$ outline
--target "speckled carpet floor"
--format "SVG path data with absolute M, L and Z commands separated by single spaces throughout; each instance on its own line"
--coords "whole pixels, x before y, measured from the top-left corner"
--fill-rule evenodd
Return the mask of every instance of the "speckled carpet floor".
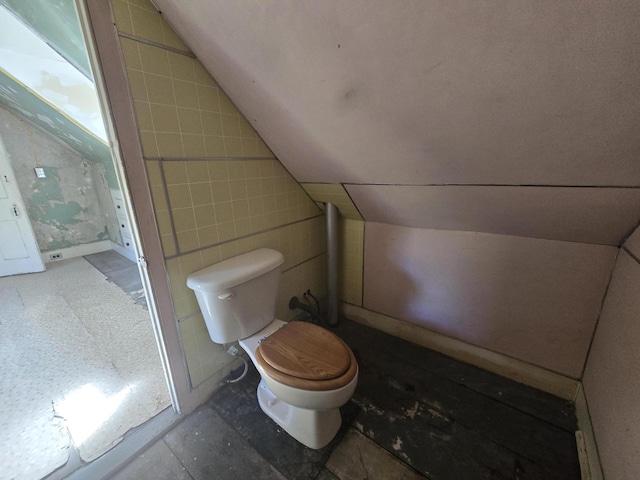
M 148 312 L 81 257 L 47 265 L 47 272 L 0 278 L 0 430 L 0 479 L 39 479 L 65 463 L 73 447 L 85 462 L 94 459 L 116 444 L 127 430 L 142 423 L 169 405 L 170 401 Z

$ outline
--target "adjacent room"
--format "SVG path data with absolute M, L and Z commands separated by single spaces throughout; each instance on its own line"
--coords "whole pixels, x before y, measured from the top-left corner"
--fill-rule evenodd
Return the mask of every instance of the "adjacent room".
M 125 200 L 108 143 L 74 2 L 25 3 L 7 1 L 0 4 L 0 167 L 2 174 L 0 197 L 3 212 L 0 222 L 0 334 L 3 435 L 0 458 L 0 478 L 41 478 L 66 465 L 90 462 L 121 441 L 125 434 L 170 406 L 170 397 L 138 267 Z
M 169 379 L 177 427 L 155 431 L 145 444 L 113 450 L 75 472 L 75 478 L 240 478 L 338 478 L 525 479 L 571 478 L 620 480 L 638 477 L 640 440 L 640 343 L 638 289 L 640 282 L 640 56 L 640 5 L 636 2 L 578 2 L 350 1 L 77 0 L 77 6 L 114 131 L 113 146 L 119 158 L 139 236 L 155 329 Z M 261 386 L 268 375 L 248 336 L 212 338 L 211 317 L 189 277 L 208 267 L 216 269 L 265 254 L 276 275 L 275 321 L 310 324 L 318 321 L 310 312 L 339 312 L 339 325 L 325 330 L 345 345 L 335 379 L 356 371 L 347 384 L 355 389 L 341 407 L 341 426 L 327 446 L 308 448 L 271 409 Z M 217 300 L 231 304 L 236 291 L 219 291 Z M 319 323 L 331 326 L 331 315 L 321 315 Z M 390 472 L 377 461 L 394 465 Z

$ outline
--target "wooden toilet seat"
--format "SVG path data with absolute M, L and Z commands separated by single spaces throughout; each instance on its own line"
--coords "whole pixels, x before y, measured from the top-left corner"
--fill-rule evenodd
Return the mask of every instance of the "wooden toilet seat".
M 279 382 L 292 387 L 307 390 L 321 391 L 338 389 L 346 385 L 353 380 L 357 372 L 357 363 L 353 354 L 347 345 L 339 338 L 328 330 L 313 324 L 299 321 L 292 321 L 261 341 L 255 353 L 256 361 L 270 377 Z

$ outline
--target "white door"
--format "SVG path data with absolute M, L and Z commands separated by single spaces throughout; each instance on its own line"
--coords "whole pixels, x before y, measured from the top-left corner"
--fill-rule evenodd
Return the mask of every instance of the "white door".
M 24 206 L 17 183 L 1 138 L 0 139 L 0 276 L 4 276 L 41 271 L 45 270 L 31 224 Z

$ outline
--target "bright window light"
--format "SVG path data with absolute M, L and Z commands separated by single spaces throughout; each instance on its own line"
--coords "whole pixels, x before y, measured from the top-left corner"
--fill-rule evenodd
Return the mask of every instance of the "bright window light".
M 8 11 L 5 7 L 0 7 L 0 69 L 27 87 L 70 118 L 76 123 L 106 142 L 106 133 L 94 84 Z
M 115 412 L 130 392 L 130 387 L 126 387 L 114 395 L 108 397 L 93 384 L 89 383 L 65 396 L 65 400 L 56 405 L 56 413 L 65 419 L 67 427 L 76 446 L 80 446 L 96 432 Z

